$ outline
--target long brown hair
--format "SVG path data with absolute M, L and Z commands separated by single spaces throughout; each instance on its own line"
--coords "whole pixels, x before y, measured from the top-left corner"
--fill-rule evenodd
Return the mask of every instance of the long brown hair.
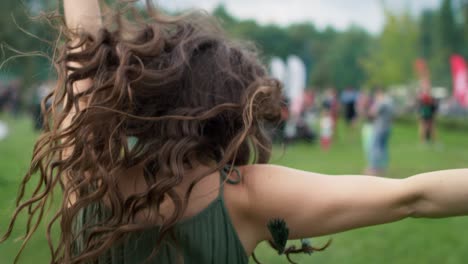
M 183 215 L 193 186 L 202 178 L 226 165 L 242 165 L 268 162 L 271 144 L 263 125 L 268 121 L 275 121 L 279 119 L 281 88 L 279 82 L 268 77 L 265 69 L 259 61 L 256 51 L 249 46 L 230 41 L 213 20 L 204 12 L 194 12 L 177 17 L 168 17 L 156 11 L 147 0 L 147 8 L 143 13 L 135 8 L 129 8 L 113 13 L 96 36 L 83 32 L 70 32 L 63 28 L 54 61 L 58 74 L 58 83 L 55 89 L 43 102 L 46 120 L 44 131 L 35 145 L 31 165 L 21 184 L 15 211 L 3 241 L 9 237 L 19 213 L 27 210 L 28 218 L 24 245 L 36 230 L 52 200 L 54 190 L 61 189 L 61 203 L 48 225 L 47 236 L 52 256 L 52 263 L 75 263 L 93 261 L 130 233 L 145 230 L 149 225 L 135 222 L 135 216 L 142 210 L 151 208 L 159 216 L 159 207 L 164 200 L 170 199 L 176 208 L 161 224 L 157 249 Z M 133 167 L 143 163 L 147 188 L 140 193 L 124 198 L 118 187 L 117 172 Z M 110 213 L 103 221 L 83 223 L 82 230 L 74 230 L 74 224 L 81 210 L 105 200 Z M 205 164 L 216 163 L 211 172 L 200 175 L 191 185 L 184 197 L 179 197 L 174 188 L 183 181 L 185 173 L 196 164 Z M 93 85 L 87 90 L 75 94 L 73 87 L 76 81 L 91 79 Z M 73 252 L 73 244 L 84 237 L 85 242 L 79 253 Z M 59 240 L 52 239 L 52 228 L 59 222 L 60 229 Z M 39 178 L 30 195 L 25 190 Z M 64 120 L 73 116 L 71 125 L 63 127 Z M 52 106 L 45 108 L 46 100 L 53 100 Z M 129 145 L 129 138 L 135 138 L 134 146 Z M 69 203 L 73 195 L 77 197 L 73 205 Z M 71 62 L 82 66 L 73 68 Z

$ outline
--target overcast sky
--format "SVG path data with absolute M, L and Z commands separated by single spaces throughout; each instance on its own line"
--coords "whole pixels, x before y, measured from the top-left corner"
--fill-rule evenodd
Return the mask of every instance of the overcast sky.
M 384 21 L 384 14 L 379 0 L 268 0 L 156 0 L 157 3 L 171 10 L 180 10 L 190 8 L 199 8 L 211 11 L 219 4 L 224 3 L 229 12 L 240 18 L 251 18 L 256 20 L 261 23 L 274 23 L 282 25 L 286 25 L 296 22 L 311 21 L 321 28 L 331 25 L 339 29 L 345 29 L 354 24 L 359 25 L 371 32 L 376 33 L 382 29 Z M 413 13 L 418 13 L 423 9 L 428 7 L 432 8 L 440 6 L 441 0 L 386 0 L 387 5 L 394 9 L 403 9 L 408 6 Z

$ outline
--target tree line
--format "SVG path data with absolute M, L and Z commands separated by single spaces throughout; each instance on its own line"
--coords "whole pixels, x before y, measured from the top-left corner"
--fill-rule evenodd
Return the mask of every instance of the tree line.
M 394 11 L 383 5 L 385 16 L 385 24 L 381 33 L 374 35 L 355 25 L 343 31 L 328 27 L 324 29 L 319 29 L 311 22 L 298 23 L 285 27 L 274 25 L 261 25 L 252 20 L 240 20 L 231 15 L 224 6 L 220 6 L 214 10 L 214 15 L 218 17 L 229 33 L 236 37 L 254 41 L 263 53 L 266 62 L 273 56 L 278 56 L 284 58 L 290 54 L 295 54 L 303 59 L 309 72 L 308 86 L 323 87 L 329 86 L 341 89 L 348 87 L 367 87 L 378 86 L 385 87 L 411 83 L 417 79 L 414 68 L 415 61 L 419 58 L 425 60 L 431 73 L 432 85 L 437 86 L 451 87 L 451 78 L 449 58 L 454 52 L 468 58 L 468 0 L 443 0 L 438 8 L 425 10 L 419 14 L 415 15 L 410 10 Z
M 234 37 L 254 42 L 260 50 L 266 64 L 273 55 L 284 59 L 291 54 L 299 56 L 305 63 L 308 73 L 308 86 L 313 87 L 334 87 L 341 89 L 348 87 L 366 87 L 377 86 L 386 87 L 396 84 L 407 84 L 417 79 L 414 68 L 416 58 L 424 58 L 427 62 L 433 85 L 451 87 L 451 77 L 449 59 L 452 54 L 456 53 L 468 57 L 468 0 L 443 0 L 438 8 L 425 10 L 416 16 L 408 10 L 397 12 L 384 7 L 386 21 L 382 32 L 378 34 L 371 34 L 359 26 L 352 26 L 345 30 L 338 30 L 330 26 L 320 30 L 311 22 L 298 23 L 283 27 L 275 24 L 262 25 L 253 20 L 241 20 L 230 14 L 224 6 L 220 5 L 213 12 L 228 33 Z M 55 0 L 22 0 L 2 0 L 2 7 L 0 11 L 0 40 L 2 44 L 1 57 L 2 62 L 19 52 L 30 51 L 39 51 L 51 55 L 52 48 L 46 43 L 39 40 L 31 35 L 50 40 L 54 37 L 47 23 L 31 19 L 41 11 L 55 8 Z M 50 77 L 50 61 L 42 57 L 34 56 L 25 56 L 13 60 L 0 70 L 0 81 L 20 75 L 29 86 Z M 23 30 L 33 34 L 28 35 Z

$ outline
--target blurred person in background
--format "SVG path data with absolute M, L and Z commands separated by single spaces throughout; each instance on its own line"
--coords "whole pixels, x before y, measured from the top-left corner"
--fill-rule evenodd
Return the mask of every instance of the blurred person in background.
M 418 102 L 417 102 L 419 118 L 419 134 L 421 142 L 428 144 L 433 142 L 435 139 L 435 118 L 438 108 L 438 104 L 437 100 L 433 97 L 431 93 L 430 88 L 427 88 L 422 90 L 418 97 Z
M 305 91 L 304 96 L 304 121 L 308 127 L 308 129 L 311 135 L 313 135 L 313 140 L 317 137 L 318 133 L 317 132 L 317 125 L 319 118 L 319 109 L 316 109 L 316 98 L 315 93 L 313 88 L 310 88 Z
M 0 109 L 9 113 L 16 117 L 18 116 L 20 108 L 20 91 L 22 83 L 21 79 L 15 79 L 8 82 L 2 87 L 0 87 Z
M 305 141 L 308 143 L 312 143 L 316 139 L 316 135 L 313 129 L 312 124 L 314 120 L 313 112 L 312 112 L 314 104 L 314 95 L 312 90 L 308 90 L 303 93 L 301 105 L 301 109 L 297 123 L 296 135 L 295 139 Z
M 21 79 L 17 78 L 17 79 L 12 80 L 10 84 L 10 96 L 8 104 L 9 104 L 9 109 L 11 113 L 14 117 L 18 117 L 20 110 L 20 93 L 22 88 L 23 82 Z
M 326 150 L 325 151 L 329 150 L 332 142 L 333 132 L 333 120 L 329 109 L 327 108 L 323 108 L 320 118 L 320 143 L 322 150 Z
M 8 97 L 8 92 L 7 87 L 4 82 L 0 81 L 0 114 L 4 111 Z M 0 141 L 4 139 L 8 134 L 8 128 L 7 124 L 0 120 Z
M 372 159 L 372 148 L 374 140 L 374 131 L 373 124 L 374 118 L 371 113 L 371 109 L 374 101 L 373 93 L 367 91 L 365 92 L 361 92 L 358 99 L 357 104 L 357 112 L 359 116 L 362 121 L 361 135 L 361 139 L 363 150 L 367 163 L 366 171 L 363 173 L 368 174 L 373 174 L 373 172 L 367 170 L 371 169 Z
M 357 117 L 356 104 L 358 99 L 359 93 L 354 88 L 350 87 L 348 87 L 341 93 L 341 97 L 340 100 L 343 107 L 343 113 L 345 122 L 348 127 L 352 127 L 355 125 L 356 117 Z
M 332 119 L 333 136 L 334 135 L 336 134 L 338 118 L 339 118 L 339 112 L 340 108 L 339 101 L 337 97 L 337 93 L 335 89 L 333 88 L 329 88 L 324 92 L 324 97 L 322 103 L 322 108 L 327 109 Z
M 46 97 L 53 89 L 55 84 L 55 80 L 50 80 L 43 82 L 35 91 L 33 99 L 33 107 L 32 112 L 35 130 L 40 130 L 42 129 L 44 120 L 43 119 L 43 115 L 41 107 L 41 103 Z M 51 100 L 50 100 L 45 104 L 46 108 L 48 108 L 51 104 Z
M 8 91 L 6 83 L 2 81 L 0 81 L 0 113 L 2 113 L 5 109 L 6 103 L 8 99 Z
M 10 104 L 12 93 L 10 82 L 5 82 L 1 84 L 0 85 L 0 112 L 9 112 L 10 108 Z
M 370 167 L 367 172 L 371 175 L 382 176 L 385 174 L 389 161 L 389 144 L 393 115 L 393 104 L 389 95 L 382 89 L 378 88 L 375 93 L 375 100 L 370 109 L 370 115 L 373 119 L 372 130 L 372 141 L 370 150 L 371 162 Z
M 7 124 L 1 120 L 0 121 L 0 141 L 1 141 L 7 137 L 8 135 L 9 130 Z

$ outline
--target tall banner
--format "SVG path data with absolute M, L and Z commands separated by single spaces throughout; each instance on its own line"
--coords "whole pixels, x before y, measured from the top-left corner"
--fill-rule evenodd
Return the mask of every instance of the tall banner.
M 299 57 L 294 55 L 290 55 L 287 60 L 287 65 L 288 71 L 287 78 L 288 96 L 291 101 L 291 110 L 292 114 L 297 115 L 301 113 L 303 106 L 303 96 L 306 86 L 306 69 L 305 65 Z
M 286 123 L 285 130 L 285 136 L 288 138 L 294 138 L 297 134 L 297 127 L 304 102 L 303 96 L 306 84 L 306 69 L 304 64 L 299 57 L 294 55 L 290 55 L 287 59 L 286 81 L 285 82 L 286 97 L 288 98 L 290 103 L 289 108 L 290 116 Z
M 284 83 L 286 80 L 286 66 L 284 62 L 279 58 L 277 57 L 273 57 L 270 63 L 270 70 L 273 77 L 279 80 Z
M 451 55 L 451 63 L 453 82 L 453 94 L 455 99 L 464 107 L 468 107 L 468 70 L 464 58 L 459 55 Z
M 288 88 L 286 85 L 287 77 L 287 68 L 285 63 L 281 59 L 277 57 L 273 57 L 270 63 L 270 71 L 272 76 L 280 81 L 284 84 L 283 93 L 286 97 L 289 93 Z
M 415 69 L 417 73 L 420 83 L 420 88 L 425 91 L 430 91 L 431 89 L 430 72 L 425 59 L 421 58 L 420 58 L 415 61 Z

